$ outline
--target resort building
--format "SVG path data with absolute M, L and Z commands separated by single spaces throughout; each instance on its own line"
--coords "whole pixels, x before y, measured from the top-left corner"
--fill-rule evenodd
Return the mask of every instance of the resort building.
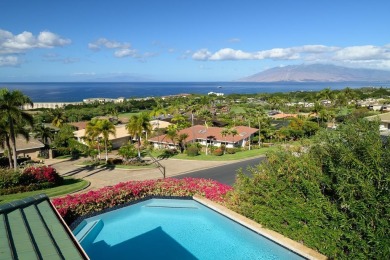
M 124 97 L 120 97 L 116 99 L 110 98 L 91 98 L 83 99 L 83 102 L 88 104 L 89 103 L 96 103 L 94 102 L 102 103 L 106 103 L 110 102 L 117 103 L 121 103 L 125 101 L 125 99 Z
M 385 134 L 389 135 L 390 133 L 390 111 L 389 113 L 385 113 L 372 116 L 366 117 L 366 119 L 370 121 L 379 120 L 380 122 L 380 126 L 379 131 L 380 129 L 381 134 Z
M 131 138 L 131 136 L 128 132 L 124 124 L 120 125 L 115 126 L 116 130 L 116 134 L 115 136 L 110 134 L 109 137 L 109 141 L 111 142 L 112 146 L 113 149 L 117 149 L 129 142 Z M 86 145 L 87 145 L 85 141 L 85 129 L 81 129 L 73 132 L 78 142 L 82 143 Z
M 79 105 L 83 103 L 81 102 L 34 102 L 32 107 L 30 104 L 26 104 L 22 106 L 22 110 L 43 109 L 51 109 L 62 108 L 68 105 Z
M 208 95 L 213 95 L 220 96 L 224 96 L 224 93 L 212 92 L 208 92 Z
M 18 136 L 17 138 L 16 136 L 16 146 L 17 156 L 24 157 L 29 157 L 34 160 L 38 159 L 41 150 L 45 147 L 43 143 L 36 139 L 32 137 L 27 141 L 27 140 L 22 137 Z M 0 155 L 4 155 L 5 149 L 1 147 L 0 148 Z
M 229 135 L 223 135 L 223 128 L 217 127 L 208 127 L 200 125 L 196 125 L 191 127 L 183 129 L 178 132 L 178 136 L 185 133 L 188 137 L 185 139 L 185 143 L 197 142 L 203 145 L 211 145 L 219 147 L 222 145 L 226 145 L 227 148 L 240 147 L 244 147 L 249 140 L 258 130 L 258 129 L 245 126 L 239 126 L 232 128 L 237 131 L 237 135 L 227 134 Z M 159 147 L 174 148 L 178 145 L 176 141 L 171 140 L 168 135 L 162 135 L 148 139 L 149 142 L 153 143 L 154 147 L 159 148 Z

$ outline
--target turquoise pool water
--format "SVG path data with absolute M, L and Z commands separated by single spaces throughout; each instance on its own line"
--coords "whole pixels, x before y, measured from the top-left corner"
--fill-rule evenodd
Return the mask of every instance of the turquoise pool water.
M 304 259 L 304 258 L 275 243 L 245 227 L 193 200 L 161 199 L 152 199 L 83 220 L 73 232 L 91 259 L 225 259 Z

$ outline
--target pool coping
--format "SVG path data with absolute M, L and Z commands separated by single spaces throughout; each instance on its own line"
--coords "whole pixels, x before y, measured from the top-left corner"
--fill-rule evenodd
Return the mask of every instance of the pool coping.
M 248 228 L 261 235 L 282 246 L 298 254 L 305 258 L 312 260 L 323 260 L 328 259 L 326 256 L 306 246 L 269 229 L 264 228 L 261 224 L 258 223 L 223 206 L 203 197 L 195 195 L 191 198 L 196 201 L 208 207 L 226 217 Z
M 99 215 L 122 208 L 136 204 L 151 199 L 170 199 L 189 200 L 193 200 L 207 207 L 245 227 L 291 251 L 309 260 L 324 260 L 329 258 L 326 256 L 302 244 L 284 236 L 278 232 L 265 228 L 260 224 L 240 214 L 235 212 L 220 204 L 198 195 L 190 196 L 155 196 L 148 196 L 109 208 L 107 208 L 101 211 L 94 212 L 81 216 L 72 222 L 69 227 L 72 231 L 85 219 Z

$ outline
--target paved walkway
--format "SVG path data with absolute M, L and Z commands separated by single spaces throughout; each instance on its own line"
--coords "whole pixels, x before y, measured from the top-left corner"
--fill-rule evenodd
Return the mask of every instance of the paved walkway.
M 163 177 L 161 171 L 157 168 L 137 169 L 133 170 L 109 168 L 103 168 L 87 166 L 82 166 L 81 164 L 86 158 L 76 160 L 66 159 L 46 159 L 44 163 L 52 166 L 63 176 L 69 176 L 75 178 L 88 180 L 91 183 L 89 187 L 82 191 L 92 190 L 107 186 L 111 186 L 123 182 L 134 180 L 138 180 L 159 179 Z M 233 161 L 207 161 L 187 160 L 167 159 L 159 162 L 166 168 L 166 177 L 172 177 L 198 170 L 211 168 L 235 162 Z

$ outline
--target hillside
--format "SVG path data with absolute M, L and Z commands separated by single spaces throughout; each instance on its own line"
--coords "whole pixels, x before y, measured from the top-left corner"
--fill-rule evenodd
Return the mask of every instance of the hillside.
M 361 82 L 390 81 L 390 71 L 367 69 L 360 69 L 350 68 L 332 65 L 316 64 L 310 65 L 291 65 L 283 67 L 275 67 L 247 77 L 237 80 L 244 82 L 349 82 Z

